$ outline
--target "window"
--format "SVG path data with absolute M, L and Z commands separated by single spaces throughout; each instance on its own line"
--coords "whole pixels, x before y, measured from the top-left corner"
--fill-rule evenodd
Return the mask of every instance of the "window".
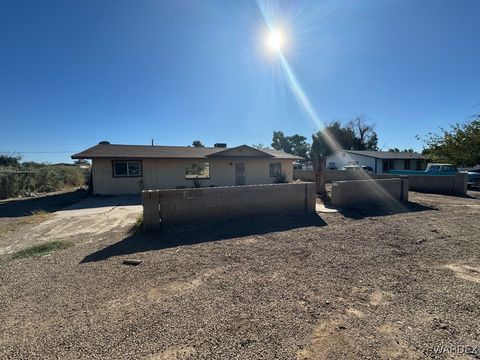
M 279 162 L 275 163 L 270 163 L 269 170 L 269 176 L 272 177 L 276 177 L 281 171 L 281 163 Z
M 442 172 L 457 172 L 457 168 L 455 166 L 449 165 L 445 165 L 443 166 L 442 167 Z
M 422 169 L 422 162 L 421 160 L 417 160 L 416 163 L 416 169 L 417 171 L 421 171 Z
M 112 167 L 113 177 L 142 177 L 142 164 L 141 160 L 132 160 L 130 161 L 112 161 Z
M 327 169 L 333 170 L 337 170 L 337 167 L 335 162 L 329 162 Z
M 407 160 L 408 159 L 404 160 L 404 170 L 410 170 L 410 161 L 409 159 Z
M 197 179 L 195 178 L 204 179 L 209 179 L 209 162 L 188 162 L 186 165 L 186 173 L 185 178 L 188 179 Z
M 383 174 L 384 173 L 390 172 L 389 171 L 394 169 L 394 160 L 383 160 L 382 167 Z

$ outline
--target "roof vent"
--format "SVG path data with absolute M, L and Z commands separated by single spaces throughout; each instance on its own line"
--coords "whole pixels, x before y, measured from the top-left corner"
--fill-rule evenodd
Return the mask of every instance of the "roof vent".
M 104 145 L 108 145 L 111 143 L 108 141 L 100 141 L 99 144 Z
M 226 148 L 227 146 L 227 144 L 225 143 L 215 143 L 214 146 L 216 148 Z

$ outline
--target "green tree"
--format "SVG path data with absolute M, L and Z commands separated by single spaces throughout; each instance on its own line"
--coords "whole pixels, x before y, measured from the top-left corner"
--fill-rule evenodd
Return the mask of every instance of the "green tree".
M 273 131 L 272 144 L 271 144 L 274 149 L 281 150 L 287 153 L 291 154 L 305 158 L 309 157 L 310 146 L 307 142 L 307 137 L 297 134 L 290 136 L 285 136 L 282 131 Z
M 319 131 L 312 135 L 312 142 L 310 156 L 314 165 L 316 182 L 316 191 L 321 197 L 326 195 L 325 183 L 326 159 L 329 154 L 341 149 L 354 150 L 377 150 L 378 137 L 374 129 L 374 125 L 367 122 L 365 115 L 360 115 L 350 120 L 345 126 L 339 121 L 332 122 Z
M 440 128 L 440 134 L 429 133 L 424 140 L 424 148 L 422 153 L 429 156 L 434 162 L 444 162 L 451 163 L 455 165 L 469 167 L 480 163 L 480 115 L 475 115 L 472 120 L 464 123 L 458 123 L 453 125 L 448 129 Z
M 356 116 L 347 123 L 347 127 L 351 129 L 354 133 L 353 146 L 353 150 L 378 150 L 378 137 L 374 129 L 374 124 L 369 123 L 365 114 Z
M 354 146 L 354 133 L 351 128 L 342 126 L 341 121 L 336 121 L 329 124 L 319 131 L 312 135 L 311 156 L 313 158 L 321 158 L 329 155 L 337 150 L 337 146 L 343 149 L 351 150 Z
M 194 140 L 192 143 L 192 146 L 195 147 L 203 147 L 205 146 L 201 143 L 202 142 L 198 140 Z
M 77 159 L 79 160 L 75 160 L 74 163 L 74 164 L 79 166 L 82 165 L 88 165 L 90 164 L 88 160 L 84 159 Z
M 271 145 L 274 149 L 281 150 L 288 153 L 292 153 L 292 148 L 290 143 L 287 139 L 287 138 L 282 131 L 274 131 L 273 134 L 272 139 L 272 143 Z
M 16 154 L 0 154 L 0 166 L 16 166 L 20 165 L 20 162 L 22 158 L 20 155 Z
M 389 147 L 388 152 L 404 152 L 413 153 L 415 152 L 414 149 L 410 148 L 406 148 L 402 150 L 399 150 L 401 149 L 394 147 L 396 148 L 390 148 Z
M 340 149 L 353 150 L 378 150 L 378 137 L 374 129 L 374 125 L 367 122 L 365 115 L 360 115 L 352 119 L 344 125 L 339 121 L 335 121 L 329 124 L 323 129 L 312 135 L 311 158 L 322 158 Z

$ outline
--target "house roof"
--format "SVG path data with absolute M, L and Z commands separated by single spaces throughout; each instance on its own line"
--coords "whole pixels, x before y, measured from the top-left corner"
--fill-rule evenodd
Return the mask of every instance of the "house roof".
M 411 152 L 399 152 L 379 151 L 375 151 L 365 150 L 361 151 L 351 150 L 339 150 L 348 153 L 354 154 L 371 157 L 379 159 L 425 159 L 429 158 L 419 153 Z
M 181 159 L 203 159 L 215 157 L 216 155 L 224 157 L 262 157 L 278 159 L 285 159 L 298 160 L 303 158 L 283 152 L 283 151 L 271 149 L 258 149 L 245 145 L 231 148 L 219 147 L 201 147 L 179 146 L 161 146 L 139 145 L 108 144 L 100 143 L 79 153 L 72 155 L 72 159 L 116 158 L 139 158 L 137 159 L 150 158 Z M 240 155 L 232 153 L 231 156 L 228 152 L 235 149 L 240 150 L 247 149 L 250 154 Z

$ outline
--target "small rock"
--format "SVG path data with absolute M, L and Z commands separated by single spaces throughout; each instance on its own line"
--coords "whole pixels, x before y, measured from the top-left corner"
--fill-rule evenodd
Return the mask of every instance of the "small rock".
M 126 265 L 131 265 L 135 266 L 139 265 L 142 261 L 143 260 L 131 259 L 125 259 L 124 261 L 123 259 L 123 264 Z

